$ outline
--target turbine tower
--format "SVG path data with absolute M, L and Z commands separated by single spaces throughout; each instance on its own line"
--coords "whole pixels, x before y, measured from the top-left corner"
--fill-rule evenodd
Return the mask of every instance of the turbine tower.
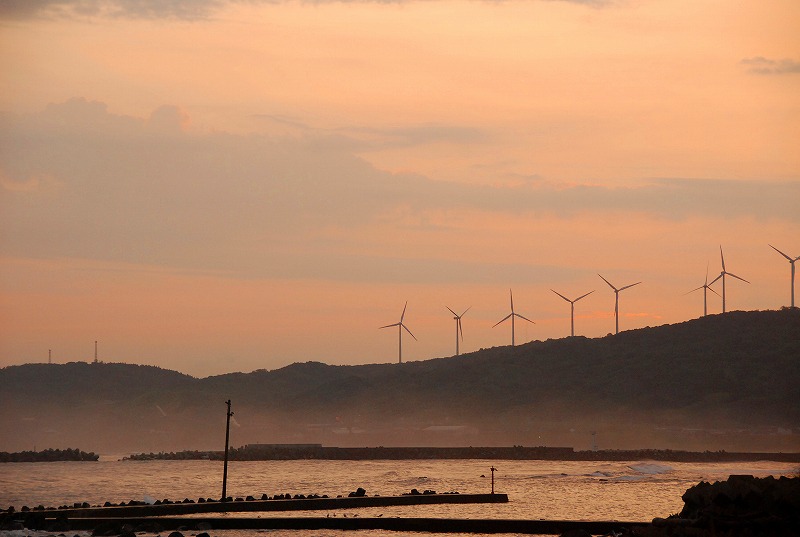
M 638 282 L 631 284 L 625 286 L 618 289 L 602 276 L 598 274 L 598 276 L 602 279 L 614 290 L 615 294 L 615 334 L 618 334 L 619 328 L 619 310 L 618 306 L 619 300 L 619 293 L 626 289 L 642 283 L 643 282 Z
M 454 315 L 454 319 L 456 322 L 456 356 L 460 355 L 459 354 L 459 334 L 463 342 L 463 332 L 462 328 L 461 319 L 466 312 L 471 308 L 471 306 L 466 309 L 461 315 L 455 314 L 457 313 L 447 306 L 445 307 Z
M 401 315 L 400 322 L 380 327 L 380 329 L 392 327 L 397 326 L 399 334 L 399 363 L 402 363 L 402 332 L 404 328 L 416 341 L 417 339 L 406 326 L 403 322 L 404 317 L 407 305 L 407 300 L 406 302 Z
M 719 296 L 721 296 L 717 292 L 713 290 L 708 282 L 708 265 L 707 267 L 707 271 L 704 285 L 701 286 L 688 292 L 687 295 L 695 291 L 702 289 L 704 290 L 704 312 L 703 316 L 707 316 L 707 291 L 711 291 Z
M 550 290 L 571 304 L 571 336 L 575 336 L 574 329 L 574 303 L 594 292 L 594 290 L 579 297 L 573 300 L 568 299 L 568 298 L 552 289 Z
M 793 258 L 771 245 L 768 245 L 771 247 L 777 252 L 787 259 L 791 265 L 791 307 L 794 308 L 795 306 L 795 262 L 800 260 L 800 256 Z
M 511 317 L 512 335 L 512 346 L 515 346 L 515 317 L 518 317 L 527 321 L 535 325 L 535 323 L 520 314 L 514 312 L 513 299 L 513 295 L 510 288 L 510 295 L 511 313 L 492 326 L 495 327 Z
M 726 311 L 726 288 L 725 277 L 726 275 L 731 276 L 744 282 L 749 284 L 750 282 L 732 273 L 726 271 L 722 248 L 720 245 L 720 250 L 722 269 L 721 273 L 708 285 L 711 285 L 721 278 L 722 280 L 722 312 L 725 313 Z

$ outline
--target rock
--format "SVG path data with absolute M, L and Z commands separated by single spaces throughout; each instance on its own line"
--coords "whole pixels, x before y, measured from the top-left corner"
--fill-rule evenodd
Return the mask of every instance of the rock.
M 135 535 L 134 528 L 132 525 L 128 524 L 124 524 L 121 529 L 120 532 L 120 537 L 136 537 Z

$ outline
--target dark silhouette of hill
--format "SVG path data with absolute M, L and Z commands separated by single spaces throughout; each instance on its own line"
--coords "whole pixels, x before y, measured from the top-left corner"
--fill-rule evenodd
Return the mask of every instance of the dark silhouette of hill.
M 594 339 L 575 337 L 487 349 L 465 355 L 399 364 L 332 366 L 317 362 L 297 363 L 277 370 L 233 373 L 201 379 L 158 368 L 123 364 L 33 364 L 0 368 L 0 450 L 79 445 L 103 452 L 154 451 L 184 449 L 219 449 L 223 441 L 226 399 L 232 399 L 235 415 L 231 444 L 320 442 L 329 445 L 559 445 L 589 449 L 594 430 L 601 448 L 657 448 L 715 450 L 800 451 L 800 309 L 785 309 L 778 311 L 732 312 L 675 324 L 629 331 Z

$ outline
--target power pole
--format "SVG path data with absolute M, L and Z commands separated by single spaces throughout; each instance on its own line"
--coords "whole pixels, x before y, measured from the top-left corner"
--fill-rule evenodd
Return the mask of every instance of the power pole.
M 497 470 L 493 465 L 490 469 L 491 473 L 491 494 L 493 495 L 495 494 L 494 479 L 494 472 Z
M 233 413 L 231 410 L 231 400 L 226 400 L 227 409 L 226 432 L 225 442 L 224 461 L 222 492 L 221 502 L 227 501 L 227 480 L 228 458 L 229 442 L 230 420 Z

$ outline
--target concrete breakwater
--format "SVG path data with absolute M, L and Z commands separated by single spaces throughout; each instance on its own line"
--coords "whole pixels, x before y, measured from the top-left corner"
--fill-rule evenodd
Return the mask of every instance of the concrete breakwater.
M 332 498 L 324 497 L 287 498 L 273 499 L 238 499 L 224 502 L 213 500 L 186 500 L 179 502 L 160 502 L 156 504 L 145 504 L 141 502 L 132 502 L 126 505 L 91 506 L 84 504 L 66 508 L 52 509 L 36 508 L 22 511 L 42 514 L 46 518 L 66 517 L 70 519 L 107 518 L 158 517 L 213 513 L 248 512 L 275 512 L 282 511 L 346 509 L 370 507 L 420 505 L 431 504 L 504 503 L 508 503 L 508 496 L 504 494 L 469 494 L 447 493 L 439 494 L 430 492 L 426 494 L 407 494 L 399 496 L 368 496 L 364 495 Z
M 677 462 L 723 462 L 768 460 L 786 462 L 800 462 L 800 453 L 738 453 L 722 451 L 690 452 L 686 451 L 646 449 L 636 450 L 608 450 L 576 451 L 570 447 L 523 446 L 471 447 L 335 447 L 318 444 L 251 444 L 229 450 L 229 460 L 429 460 L 456 459 L 520 460 L 605 461 L 653 460 Z M 224 451 L 182 451 L 136 454 L 125 458 L 132 460 L 223 460 Z
M 570 532 L 582 531 L 591 535 L 616 534 L 634 535 L 633 531 L 647 528 L 647 522 L 533 520 L 470 519 L 347 517 L 334 517 L 304 517 L 216 518 L 188 519 L 184 518 L 134 519 L 72 519 L 68 521 L 69 530 L 93 530 L 95 535 L 128 535 L 142 531 L 157 533 L 177 530 L 185 532 L 220 530 L 347 530 L 382 530 L 411 532 L 456 533 L 469 533 L 486 534 L 501 533 L 561 535 Z

